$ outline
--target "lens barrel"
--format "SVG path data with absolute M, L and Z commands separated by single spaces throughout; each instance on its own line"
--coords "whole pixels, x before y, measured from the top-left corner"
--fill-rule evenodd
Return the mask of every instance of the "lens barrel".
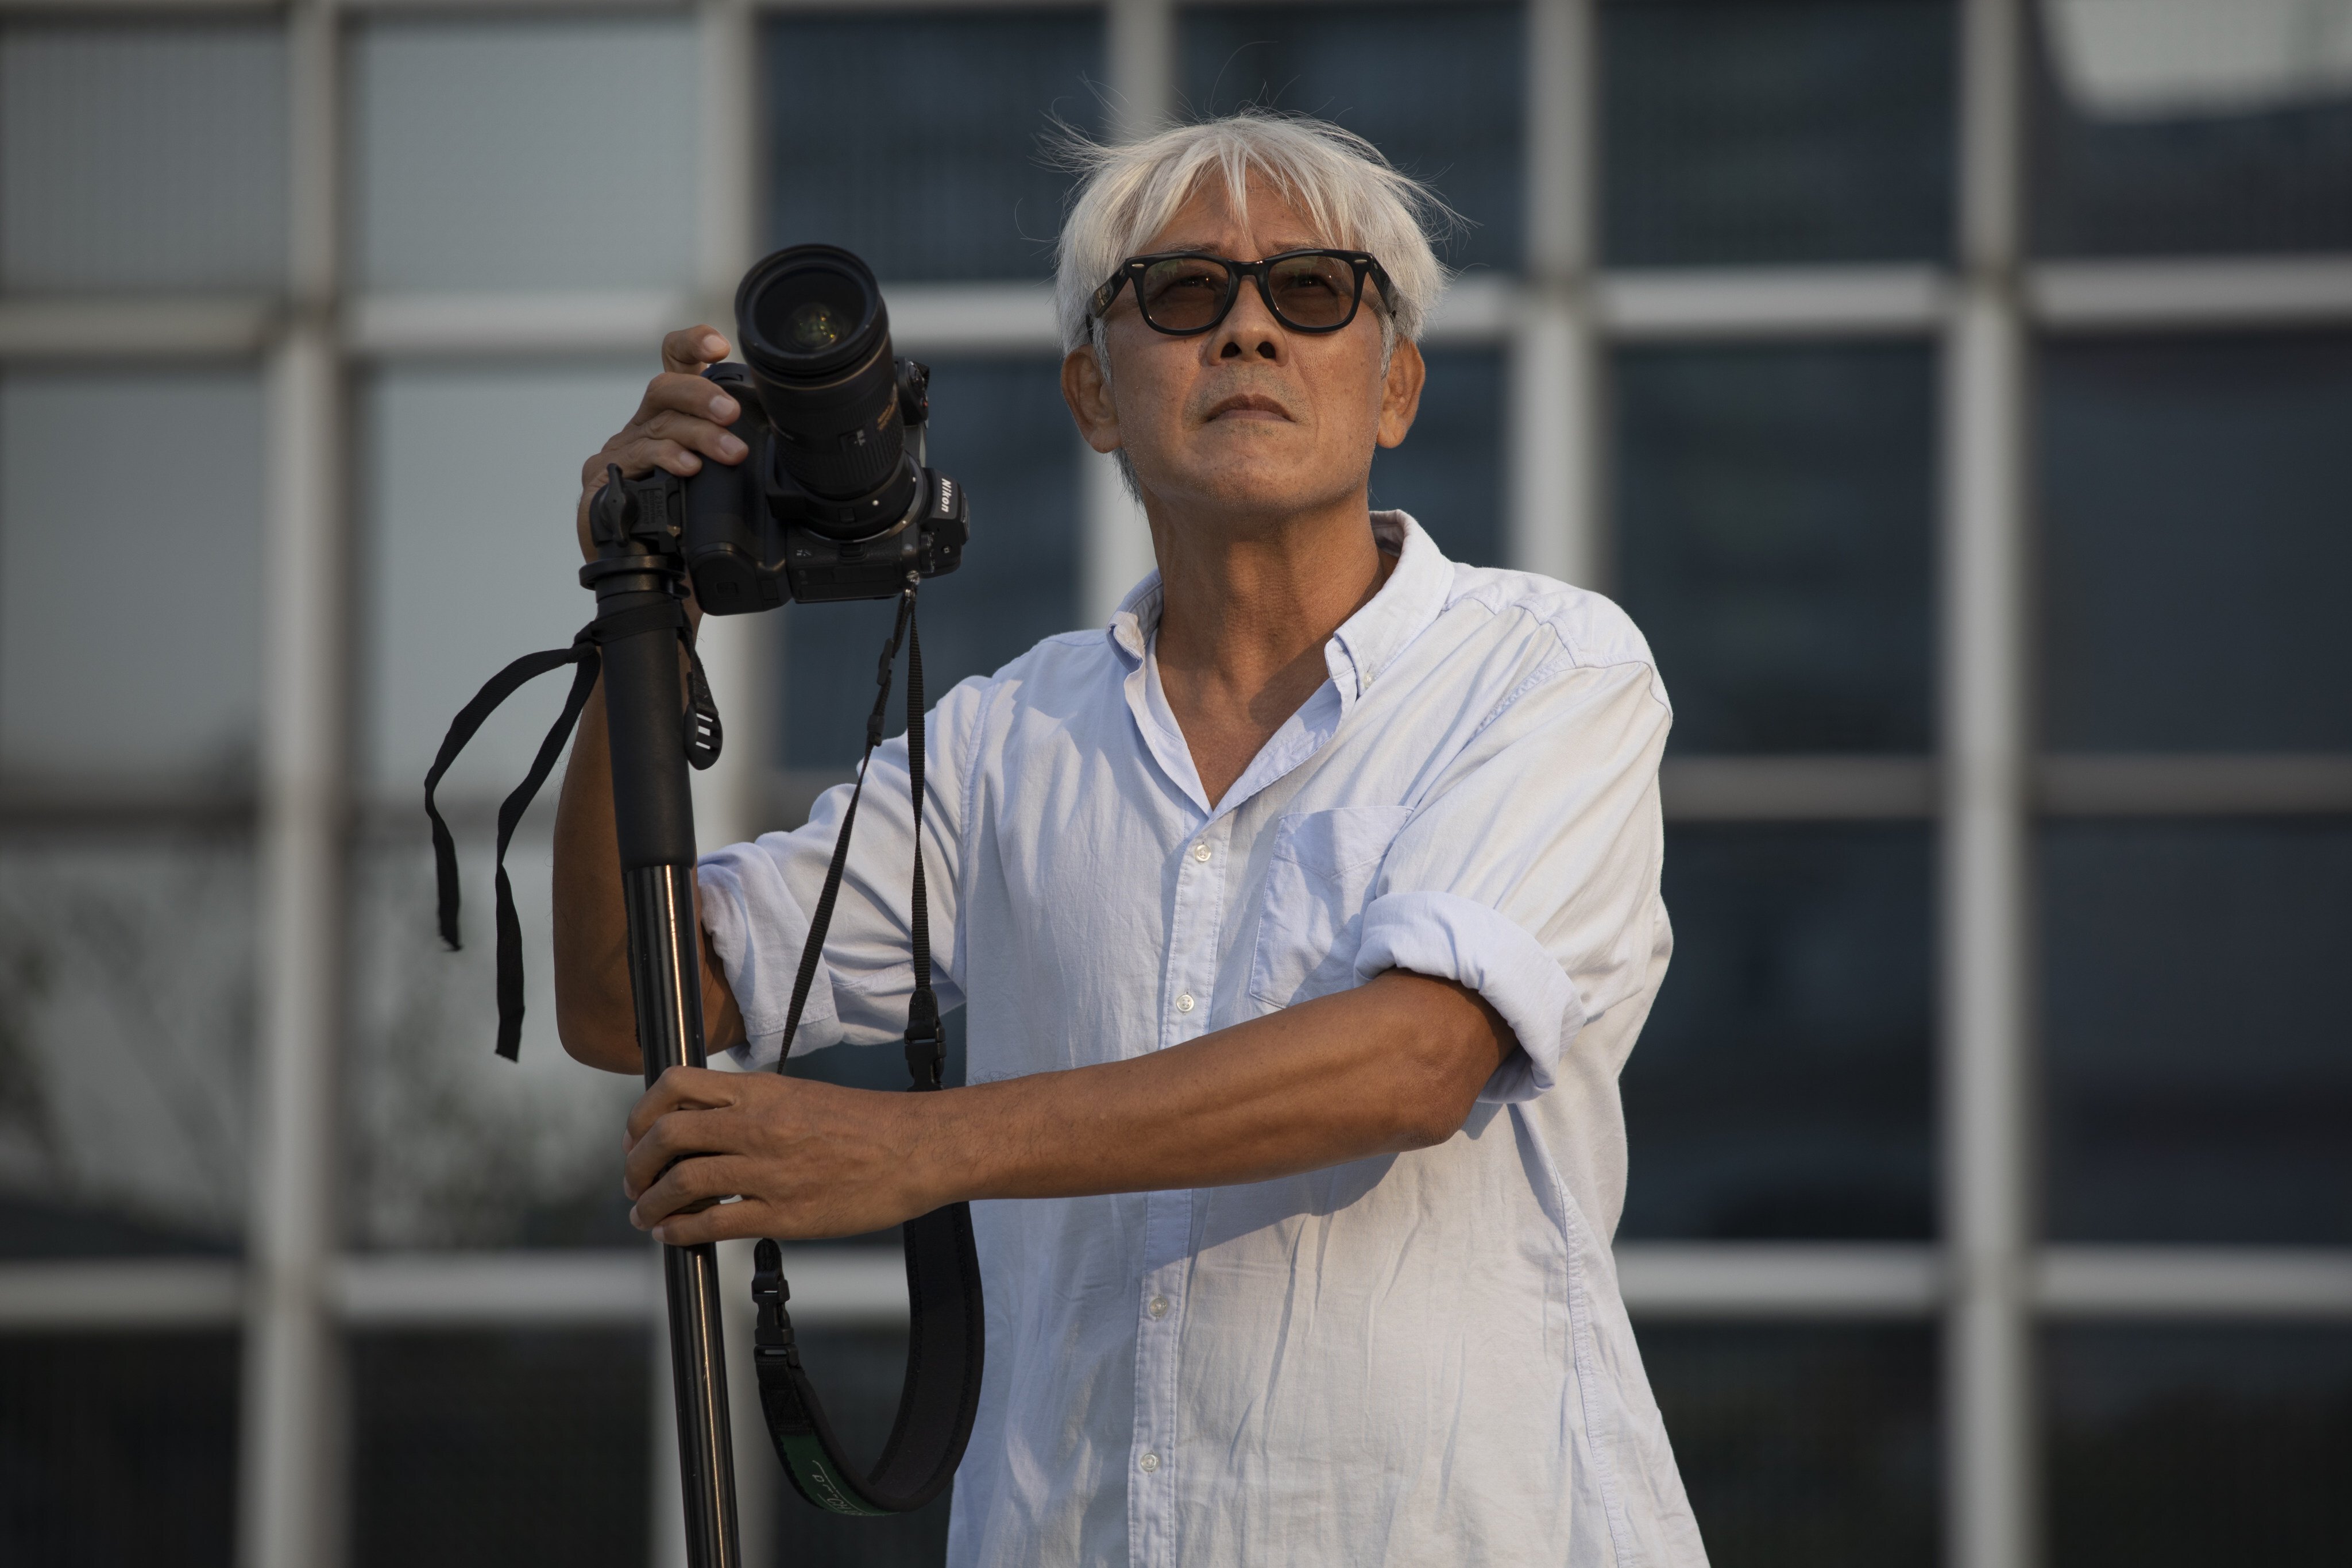
M 896 522 L 910 504 L 919 479 L 903 460 L 905 438 L 885 304 L 872 271 L 853 253 L 827 245 L 802 245 L 771 254 L 744 275 L 736 298 L 738 341 L 775 435 L 781 466 L 795 483 L 820 501 L 849 503 L 903 488 L 904 496 L 882 497 L 858 513 Z

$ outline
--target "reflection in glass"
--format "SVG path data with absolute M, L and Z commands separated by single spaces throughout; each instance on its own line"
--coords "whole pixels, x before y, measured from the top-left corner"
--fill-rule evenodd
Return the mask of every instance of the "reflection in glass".
M 1439 247 L 1440 258 L 1453 266 L 1517 270 L 1521 259 L 1524 149 L 1524 8 L 1518 5 L 1460 4 L 1350 7 L 1341 23 L 1321 5 L 1194 7 L 1179 12 L 1182 101 L 1203 117 L 1256 105 L 1327 119 L 1367 138 L 1403 172 L 1429 182 L 1470 226 Z
M 927 582 L 919 596 L 927 701 L 934 701 L 964 677 L 991 672 L 1049 635 L 1070 629 L 1077 619 L 1079 447 L 1059 389 L 1057 363 L 1043 360 L 948 361 L 933 365 L 930 464 L 964 483 L 971 503 L 972 536 L 958 572 Z M 783 735 L 787 766 L 846 773 L 855 766 L 875 693 L 874 663 L 896 613 L 888 601 L 787 606 Z M 888 734 L 902 729 L 906 659 L 899 661 Z
M 1602 247 L 1610 263 L 1625 267 L 1852 262 L 1942 258 L 1951 248 L 1956 17 L 1949 0 L 1612 0 L 1602 6 Z
M 1504 370 L 1501 354 L 1488 349 L 1433 349 L 1426 351 L 1428 378 L 1416 421 L 1402 446 L 1375 452 L 1370 503 L 1375 508 L 1399 508 L 1412 514 L 1449 558 L 1475 565 L 1505 566 L 1503 499 Z
M 646 1562 L 649 1534 L 652 1337 L 646 1331 L 527 1331 L 360 1334 L 352 1342 L 352 1508 L 351 1537 L 356 1568 L 481 1568 L 524 1563 L 634 1566 Z M 738 1455 L 747 1469 L 763 1457 Z
M 16 292 L 266 289 L 280 284 L 286 265 L 287 62 L 278 23 L 209 19 L 192 25 L 87 26 L 12 22 L 0 35 L 0 289 Z
M 2302 24 L 2315 35 L 2327 28 L 2328 5 L 2216 7 L 2155 8 L 2144 18 L 2110 7 L 2104 27 L 2091 5 L 2034 7 L 2046 25 L 2032 29 L 2032 147 L 2025 162 L 2033 249 L 2044 257 L 2341 251 L 2352 245 L 2352 96 L 2317 58 L 2324 39 L 2313 35 L 2284 42 L 2271 69 L 2263 65 L 2265 28 Z M 2226 93 L 2199 89 L 2199 78 L 2228 79 Z M 2050 23 L 2074 24 L 2071 38 Z
M 785 16 L 768 22 L 764 37 L 769 244 L 825 242 L 856 250 L 885 280 L 965 279 L 1042 279 L 1049 276 L 1069 176 L 1049 165 L 1047 143 L 1058 120 L 1092 135 L 1104 126 L 1103 20 L 1095 8 L 978 15 Z
M 426 364 L 383 368 L 363 385 L 358 411 L 362 440 L 359 491 L 364 525 L 357 580 L 362 597 L 362 777 L 368 791 L 411 810 L 450 719 L 498 669 L 521 654 L 564 646 L 594 612 L 593 597 L 576 580 L 581 561 L 573 522 L 582 463 L 634 414 L 654 364 L 651 343 L 643 361 L 596 360 L 525 369 Z M 559 674 L 538 680 L 511 698 L 472 742 L 442 787 L 445 801 L 498 799 L 519 782 L 562 701 L 569 679 Z
M 232 1560 L 237 1447 L 238 1342 L 233 1332 L 160 1332 L 150 1330 L 94 1335 L 41 1334 L 0 1339 L 0 1551 L 17 1564 L 172 1564 L 175 1568 L 227 1568 Z
M 2352 826 L 2341 818 L 2315 820 L 2068 822 L 2044 827 L 2040 857 L 2048 1149 L 2047 1231 L 2063 1240 L 2347 1245 L 2352 1236 L 2352 1037 L 2336 983 L 2352 943 Z
M 643 1246 L 620 1190 L 621 1129 L 642 1082 L 576 1063 L 555 1037 L 548 896 L 552 859 L 548 841 L 526 828 L 508 855 L 525 952 L 526 1014 L 519 1061 L 497 1058 L 490 835 L 487 811 L 452 817 L 465 883 L 464 952 L 447 953 L 435 931 L 432 859 L 421 820 L 404 809 L 354 854 L 352 869 L 352 1047 L 346 1088 L 352 1242 L 369 1248 Z M 551 789 L 530 821 L 551 819 Z
M 2090 1325 L 2051 1330 L 2043 1340 L 2050 1561 L 2072 1568 L 2196 1568 L 2226 1561 L 2289 1568 L 2338 1568 L 2352 1535 L 2352 1493 L 2343 1483 L 2352 1469 L 2352 1331 L 2340 1325 Z
M 0 847 L 0 1257 L 235 1251 L 243 1228 L 250 1131 L 250 1058 L 255 1022 L 255 895 L 250 844 L 241 837 L 110 839 L 17 837 Z
M 1939 1531 L 1936 1341 L 1928 1326 L 1697 1324 L 1644 1322 L 1637 1330 L 1643 1355 L 1709 1557 L 1717 1563 L 1867 1568 L 1936 1561 Z
M 1925 752 L 1931 744 L 1935 353 L 1924 343 L 1627 347 L 1613 355 L 1613 472 L 1620 596 L 1654 647 L 1677 710 L 1671 745 L 1683 753 L 1762 752 Z
M 1678 826 L 1668 833 L 1663 892 L 1675 927 L 1675 956 L 1660 997 L 1622 1077 L 1633 1168 L 1620 1237 L 1692 1239 L 1922 1239 L 1933 1232 L 1931 843 L 1921 826 Z
M 693 281 L 697 159 L 698 48 L 691 21 L 677 17 L 559 17 L 482 21 L 373 20 L 355 33 L 352 72 L 355 265 L 364 284 L 382 290 L 467 290 L 686 287 Z
M 60 794 L 103 781 L 115 786 L 184 784 L 233 792 L 251 787 L 259 711 L 263 400 L 257 376 L 247 370 L 11 371 L 0 379 L 0 767 L 14 784 Z
M 2352 532 L 2344 524 L 2352 482 L 2352 332 L 2309 332 L 2056 340 L 2042 346 L 2038 399 L 2045 744 L 2054 749 L 2089 751 L 2293 751 L 2352 749 L 2352 616 L 2345 613 L 2343 584 L 2352 581 Z

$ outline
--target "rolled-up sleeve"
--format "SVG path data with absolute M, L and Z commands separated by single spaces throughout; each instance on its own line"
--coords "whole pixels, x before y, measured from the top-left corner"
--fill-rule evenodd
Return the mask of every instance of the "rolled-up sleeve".
M 1651 666 L 1631 662 L 1600 667 L 1566 666 L 1534 680 L 1482 729 L 1417 807 L 1386 854 L 1365 910 L 1355 971 L 1363 979 L 1391 967 L 1454 981 L 1479 992 L 1513 1028 L 1521 1047 L 1491 1079 L 1480 1098 L 1498 1103 L 1530 1099 L 1549 1089 L 1582 1026 L 1643 990 L 1652 972 L 1663 843 L 1656 773 L 1671 718 Z
M 900 1037 L 912 985 L 910 900 L 914 834 L 906 736 L 900 735 L 877 749 L 869 766 L 848 860 L 815 977 L 791 1050 L 798 1054 L 839 1043 L 879 1044 Z M 730 1053 L 745 1068 L 772 1066 L 787 1047 L 782 1036 L 802 953 L 851 791 L 845 784 L 824 794 L 805 826 L 705 854 L 698 861 L 702 923 L 744 1018 L 749 1041 Z M 960 913 L 962 783 L 988 682 L 976 677 L 955 687 L 928 714 L 923 836 L 934 980 L 944 1010 L 962 1004 L 960 977 L 952 972 Z

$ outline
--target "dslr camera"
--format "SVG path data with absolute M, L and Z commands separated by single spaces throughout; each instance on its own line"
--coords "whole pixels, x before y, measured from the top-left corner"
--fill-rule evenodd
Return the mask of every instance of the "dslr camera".
M 778 250 L 747 271 L 736 295 L 737 342 L 745 362 L 716 364 L 703 374 L 734 398 L 742 412 L 731 427 L 749 453 L 732 467 L 711 461 L 684 480 L 657 469 L 641 479 L 613 479 L 591 506 L 592 529 L 600 543 L 635 540 L 682 556 L 702 609 L 715 615 L 772 609 L 790 598 L 806 603 L 896 597 L 912 573 L 928 578 L 955 570 L 970 531 L 962 487 L 924 465 L 929 370 L 892 353 L 887 310 L 873 273 L 856 255 L 836 247 L 811 244 Z

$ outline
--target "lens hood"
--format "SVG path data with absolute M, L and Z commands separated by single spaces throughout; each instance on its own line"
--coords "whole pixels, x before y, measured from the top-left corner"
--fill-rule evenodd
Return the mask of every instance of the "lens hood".
M 734 303 L 741 351 L 749 366 L 761 379 L 785 384 L 825 383 L 862 363 L 889 339 L 887 310 L 874 274 L 856 255 L 836 247 L 808 243 L 776 251 L 754 265 L 741 279 Z

